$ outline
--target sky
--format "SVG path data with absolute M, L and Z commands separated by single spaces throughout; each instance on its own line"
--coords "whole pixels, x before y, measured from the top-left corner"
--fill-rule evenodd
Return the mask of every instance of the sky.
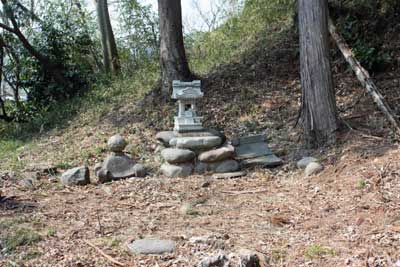
M 193 2 L 194 0 L 181 0 L 182 9 L 182 13 L 184 28 L 185 32 L 196 30 L 205 30 L 206 28 L 204 23 L 200 17 L 197 9 L 194 7 Z M 209 11 L 213 0 L 195 0 L 199 3 L 199 6 L 204 14 L 207 14 Z M 142 3 L 148 4 L 152 5 L 154 12 L 158 12 L 157 4 L 158 0 L 141 0 Z M 110 15 L 114 25 L 118 23 L 117 14 L 111 10 Z M 90 5 L 94 10 L 93 2 L 89 0 Z

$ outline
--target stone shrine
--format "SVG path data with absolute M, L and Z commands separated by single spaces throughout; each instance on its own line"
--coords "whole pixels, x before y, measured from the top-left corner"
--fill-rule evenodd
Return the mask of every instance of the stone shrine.
M 178 100 L 179 110 L 174 122 L 174 131 L 164 131 L 157 133 L 156 138 L 162 145 L 161 155 L 163 162 L 161 169 L 161 173 L 168 177 L 185 177 L 194 174 L 214 174 L 215 179 L 224 178 L 232 178 L 242 176 L 247 172 L 240 172 L 240 169 L 254 166 L 273 167 L 280 165 L 283 162 L 273 154 L 268 147 L 265 136 L 263 135 L 244 137 L 229 142 L 223 133 L 212 129 L 203 129 L 201 118 L 197 113 L 196 100 L 202 98 L 204 94 L 201 90 L 201 81 L 187 82 L 173 81 L 173 91 L 172 98 Z
M 175 117 L 174 126 L 174 130 L 178 132 L 182 132 L 199 131 L 204 130 L 201 122 L 202 117 L 197 116 L 196 100 L 203 97 L 204 94 L 201 90 L 201 81 L 197 80 L 192 82 L 184 82 L 175 80 L 173 83 L 173 90 L 172 99 L 178 100 L 178 116 Z

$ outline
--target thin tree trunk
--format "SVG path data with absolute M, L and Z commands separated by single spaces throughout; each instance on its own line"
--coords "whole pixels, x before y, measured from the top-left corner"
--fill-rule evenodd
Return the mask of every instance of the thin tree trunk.
M 178 80 L 189 81 L 192 77 L 186 57 L 183 39 L 182 26 L 182 13 L 180 0 L 158 0 L 158 6 L 160 23 L 160 59 L 162 79 L 162 88 L 161 92 L 163 96 L 167 96 L 171 91 L 173 80 Z
M 360 63 L 355 57 L 348 45 L 343 38 L 339 33 L 336 28 L 331 19 L 329 19 L 329 29 L 330 33 L 344 57 L 349 64 L 352 69 L 355 73 L 358 79 L 361 83 L 366 89 L 371 96 L 378 107 L 385 115 L 390 122 L 393 126 L 399 136 L 400 134 L 400 130 L 399 123 L 394 113 L 384 99 L 378 88 L 376 86 L 370 76 L 367 70 L 362 67 Z
M 301 115 L 300 117 L 304 132 L 305 141 L 310 145 L 315 146 L 320 146 L 336 142 L 336 136 L 335 132 L 338 127 L 337 112 L 329 56 L 328 31 L 328 4 L 327 0 L 298 0 L 299 16 L 300 46 L 300 59 L 301 75 L 302 97 Z
M 103 61 L 106 72 L 110 72 L 117 75 L 120 71 L 120 64 L 118 56 L 117 48 L 110 20 L 110 16 L 109 16 L 107 0 L 96 0 L 96 7 L 99 27 L 101 38 L 102 47 L 103 53 Z

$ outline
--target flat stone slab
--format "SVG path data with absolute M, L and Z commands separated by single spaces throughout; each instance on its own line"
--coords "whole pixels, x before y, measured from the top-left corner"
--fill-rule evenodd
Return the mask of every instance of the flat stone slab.
M 162 150 L 161 154 L 162 156 L 167 162 L 172 164 L 181 163 L 192 161 L 195 157 L 195 153 L 193 151 L 186 149 L 171 148 L 167 148 L 163 150 Z
M 221 145 L 221 138 L 217 136 L 205 136 L 203 137 L 181 137 L 173 138 L 170 142 L 170 146 L 180 148 L 196 150 L 201 150 L 213 148 L 218 146 Z
M 234 156 L 235 150 L 233 146 L 229 145 L 220 148 L 204 152 L 199 155 L 199 160 L 205 162 L 214 162 L 224 160 L 230 158 L 232 158 Z
M 191 175 L 193 171 L 193 165 L 189 163 L 190 164 L 181 164 L 177 165 L 167 164 L 163 164 L 161 167 L 161 172 L 166 176 L 171 178 L 180 177 L 186 177 Z
M 247 167 L 260 166 L 264 167 L 268 167 L 270 168 L 279 166 L 283 164 L 283 161 L 275 155 L 271 154 L 272 155 L 268 155 L 254 158 L 246 159 L 241 162 L 241 166 L 246 168 Z
M 129 250 L 134 253 L 137 254 L 157 254 L 172 253 L 175 249 L 176 245 L 174 241 L 170 240 L 145 239 L 140 239 L 142 240 L 136 240 L 132 242 L 127 245 Z
M 269 148 L 266 142 L 260 142 L 258 143 L 252 143 L 240 144 L 239 146 L 235 147 L 236 159 L 247 159 L 254 158 L 262 156 L 271 155 L 273 154 L 271 150 Z
M 212 175 L 212 178 L 217 179 L 229 179 L 236 178 L 244 176 L 248 175 L 246 174 L 248 173 L 244 171 L 240 171 L 238 172 L 222 173 L 217 173 Z
M 261 143 L 266 141 L 266 136 L 262 134 L 260 135 L 247 136 L 238 138 L 232 140 L 232 145 L 237 146 L 246 144 L 257 143 Z

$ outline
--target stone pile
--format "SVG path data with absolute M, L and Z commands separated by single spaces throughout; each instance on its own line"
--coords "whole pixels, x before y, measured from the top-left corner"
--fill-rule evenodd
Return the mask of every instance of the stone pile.
M 203 131 L 180 133 L 172 131 L 168 132 L 160 132 L 155 137 L 166 147 L 161 151 L 161 155 L 165 162 L 161 167 L 161 172 L 168 177 L 185 177 L 195 173 L 197 174 L 212 173 L 221 173 L 234 172 L 239 169 L 239 163 L 234 158 L 235 152 L 233 146 L 223 143 L 227 140 L 223 135 L 217 131 L 211 130 L 203 130 Z
M 136 164 L 129 155 L 126 154 L 122 151 L 126 148 L 127 143 L 123 137 L 119 135 L 113 135 L 108 141 L 108 148 L 111 152 L 111 155 L 108 156 L 103 163 L 95 168 L 96 174 L 98 177 L 100 183 L 103 183 L 115 180 L 134 177 L 143 177 L 146 175 L 146 171 L 144 167 L 140 164 Z

